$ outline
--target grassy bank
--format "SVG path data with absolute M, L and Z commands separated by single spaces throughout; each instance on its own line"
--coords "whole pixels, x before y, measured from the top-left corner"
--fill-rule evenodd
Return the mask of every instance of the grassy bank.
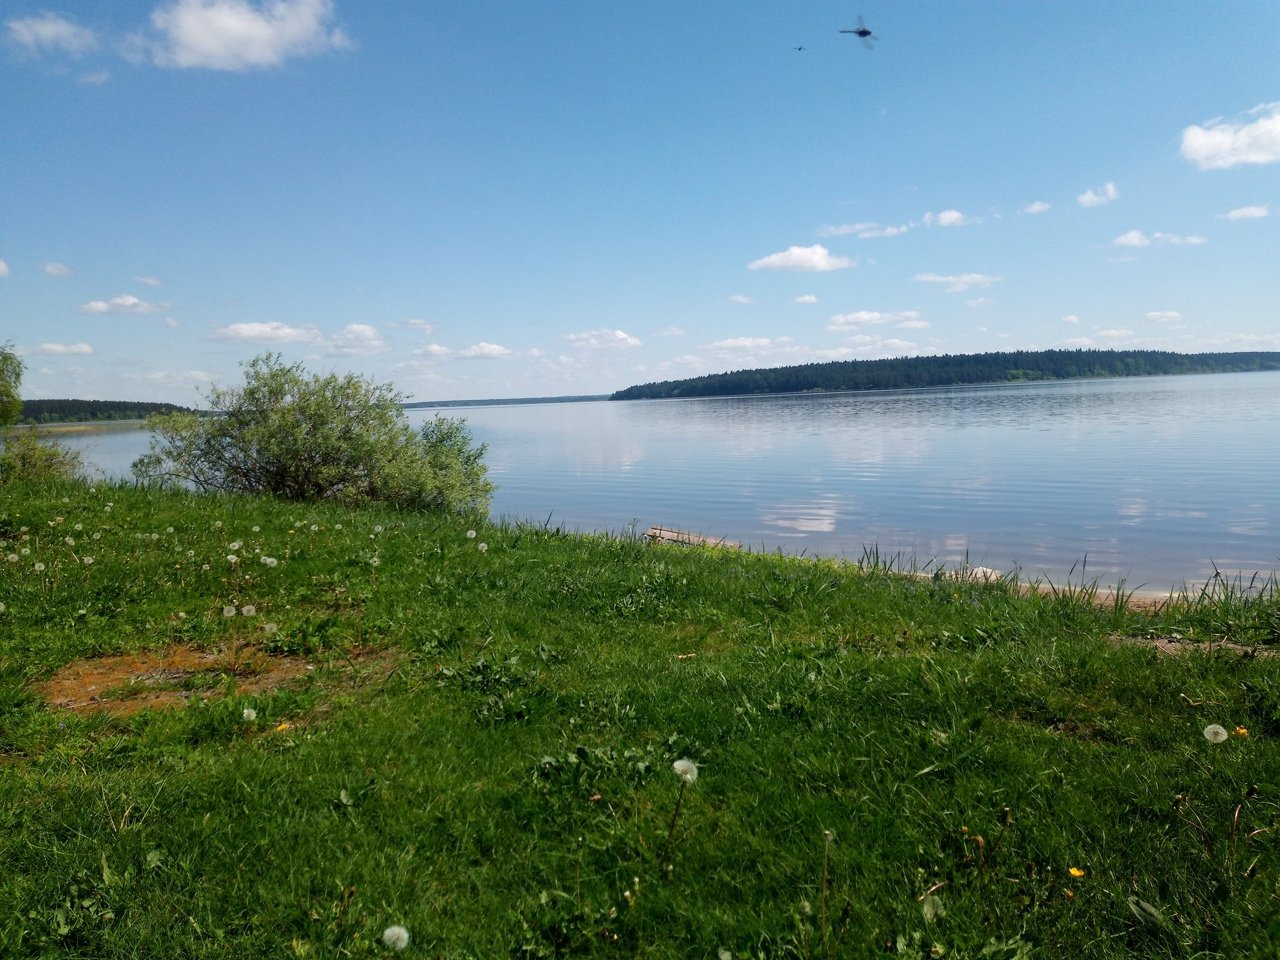
M 1226 583 L 1151 610 L 1090 603 L 1087 587 L 1040 593 L 805 560 L 671 547 L 452 519 L 74 485 L 0 490 L 0 956 L 334 957 L 391 955 L 382 932 L 401 924 L 411 937 L 402 956 L 900 957 L 1271 957 L 1280 943 L 1280 662 L 1280 599 L 1272 588 L 1252 597 Z M 83 661 L 121 666 L 114 680 L 80 681 L 63 670 Z M 1154 636 L 1184 638 L 1175 656 L 1141 642 Z M 692 783 L 672 770 L 682 758 L 697 764 Z

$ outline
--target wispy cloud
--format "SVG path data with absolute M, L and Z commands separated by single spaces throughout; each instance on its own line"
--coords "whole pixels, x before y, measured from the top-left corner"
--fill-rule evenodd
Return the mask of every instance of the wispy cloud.
M 831 316 L 826 328 L 830 331 L 843 331 L 862 327 L 896 322 L 901 326 L 905 324 L 923 323 L 918 311 L 888 312 L 861 310 Z
M 496 344 L 482 341 L 458 351 L 457 356 L 469 359 L 500 359 L 513 356 L 513 351 L 503 346 Z
M 731 294 L 728 299 L 732 302 L 739 304 L 750 304 L 752 301 L 750 297 L 742 294 Z
M 373 326 L 365 324 L 350 324 L 328 341 L 328 351 L 331 355 L 344 356 L 366 356 L 384 352 L 390 349 L 380 332 Z
M 53 355 L 89 355 L 94 353 L 92 346 L 84 342 L 71 343 L 73 344 L 49 343 L 42 343 L 31 351 L 31 353 Z
M 1030 203 L 1023 207 L 1020 212 L 1024 214 L 1033 215 L 1042 213 L 1051 209 L 1051 205 L 1047 202 L 1038 200 Z
M 1115 182 L 1108 182 L 1098 191 L 1090 189 L 1076 197 L 1078 205 L 1089 208 L 1100 206 L 1118 199 L 1119 193 Z
M 933 273 L 923 273 L 914 275 L 914 280 L 920 282 L 943 284 L 947 285 L 947 292 L 957 293 L 964 292 L 974 287 L 984 288 L 1004 280 L 1003 276 L 978 273 L 971 273 L 947 275 L 941 275 Z
M 1242 165 L 1262 165 L 1280 162 L 1280 101 L 1258 105 L 1244 115 L 1252 118 L 1229 122 L 1219 118 L 1202 125 L 1187 126 L 1182 133 L 1181 151 L 1182 157 L 1202 170 L 1225 169 Z
M 1159 323 L 1167 323 L 1182 319 L 1182 314 L 1178 311 L 1167 310 L 1163 311 L 1155 311 L 1147 312 L 1144 317 L 1147 321 Z
M 769 255 L 750 262 L 747 268 L 753 270 L 777 270 L 823 272 L 850 268 L 856 265 L 856 261 L 846 257 L 832 255 L 829 250 L 819 243 L 809 247 L 791 246 L 787 250 Z
M 72 275 L 73 271 L 71 267 L 65 263 L 50 261 L 46 261 L 41 264 L 41 268 L 45 274 L 51 277 L 62 278 L 68 277 Z
M 108 300 L 93 300 L 86 303 L 80 308 L 82 313 L 97 314 L 150 314 L 163 312 L 169 309 L 169 303 L 150 303 L 130 294 L 121 294 Z
M 1074 314 L 1069 314 L 1062 317 L 1062 322 L 1068 324 L 1078 324 L 1080 320 L 1079 316 Z
M 868 239 L 899 236 L 911 230 L 916 224 L 910 223 L 895 225 L 884 225 L 874 222 L 861 222 L 852 224 L 830 225 L 825 225 L 819 228 L 818 232 L 819 236 L 827 237 L 844 236 L 852 235 L 862 239 Z
M 947 209 L 938 213 L 926 212 L 923 216 L 923 221 L 926 226 L 933 226 L 950 227 L 966 225 L 973 223 L 972 219 L 965 216 L 961 211 L 954 209 Z
M 429 343 L 417 348 L 413 351 L 413 355 L 426 357 L 430 359 L 441 359 L 451 354 L 450 349 L 442 345 L 433 343 Z
M 817 296 L 812 294 L 805 294 L 795 297 L 794 302 L 798 304 L 815 304 L 819 302 Z
M 335 26 L 333 0 L 276 0 L 257 4 L 242 0 L 175 0 L 155 10 L 150 17 L 154 35 L 138 35 L 133 38 L 135 47 L 146 52 L 155 64 L 166 67 L 240 71 L 277 66 L 289 59 L 352 47 L 351 40 L 341 28 Z
M 1261 205 L 1246 206 L 1240 208 L 1234 209 L 1225 214 L 1220 215 L 1220 219 L 1231 221 L 1247 219 L 1258 219 L 1270 216 L 1269 204 L 1263 204 Z
M 1180 235 L 1157 232 L 1150 235 L 1135 229 L 1127 232 L 1117 237 L 1112 241 L 1113 245 L 1123 247 L 1146 247 L 1154 245 L 1201 245 L 1207 243 L 1207 239 L 1197 235 Z
M 77 57 L 96 49 L 100 44 L 94 32 L 63 16 L 50 12 L 34 16 L 11 19 L 6 22 L 10 40 L 27 54 L 37 56 L 51 52 Z
M 152 276 L 138 276 L 133 279 L 138 282 L 150 287 L 157 287 L 161 286 L 161 282 L 159 279 Z
M 324 343 L 324 337 L 320 330 L 313 326 L 292 326 L 276 321 L 271 322 L 245 322 L 232 324 L 214 331 L 212 337 L 219 340 L 240 341 L 267 344 L 281 344 L 294 343 L 318 345 Z
M 642 346 L 642 342 L 637 338 L 619 329 L 602 329 L 566 335 L 562 338 L 577 347 L 591 349 L 628 349 Z
M 10 268 L 6 261 L 0 258 L 0 278 L 8 277 L 10 274 Z

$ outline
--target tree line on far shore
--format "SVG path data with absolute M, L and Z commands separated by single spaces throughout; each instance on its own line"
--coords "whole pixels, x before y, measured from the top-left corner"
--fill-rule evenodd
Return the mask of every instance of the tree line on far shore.
M 910 357 L 875 360 L 836 361 L 775 368 L 748 369 L 679 380 L 649 383 L 629 387 L 611 394 L 612 400 L 708 397 L 784 393 L 914 389 L 930 387 L 1070 379 L 1280 370 L 1280 352 L 1247 352 L 1183 354 L 1163 351 L 1075 349 Z
M 154 415 L 185 412 L 194 412 L 176 404 L 156 402 L 68 399 L 42 399 L 38 400 L 23 400 L 17 423 L 43 424 L 77 422 L 143 420 Z

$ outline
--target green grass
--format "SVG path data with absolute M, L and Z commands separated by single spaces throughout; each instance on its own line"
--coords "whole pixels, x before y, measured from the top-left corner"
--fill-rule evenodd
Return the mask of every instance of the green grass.
M 871 558 L 862 565 L 675 547 L 474 520 L 141 491 L 121 486 L 0 486 L 0 957 L 371 957 L 392 955 L 380 938 L 392 923 L 410 930 L 409 957 L 1269 957 L 1280 951 L 1280 661 L 1280 601 L 1274 583 L 1214 583 L 1146 611 L 1098 602 L 1091 584 L 1040 591 L 909 576 Z M 36 688 L 66 664 L 86 657 L 160 650 L 175 643 L 210 650 L 245 644 L 305 659 L 312 669 L 276 692 L 247 694 L 235 675 L 188 678 L 184 706 L 123 716 L 50 710 Z M 1193 648 L 1175 657 L 1117 637 L 1183 636 Z M 1215 745 L 1202 734 L 1208 723 L 1249 732 Z M 683 787 L 671 764 L 685 757 L 698 764 L 697 781 Z

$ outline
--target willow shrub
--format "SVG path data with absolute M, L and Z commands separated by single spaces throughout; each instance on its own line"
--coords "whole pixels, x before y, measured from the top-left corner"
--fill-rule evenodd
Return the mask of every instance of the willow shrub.
M 307 375 L 300 363 L 285 365 L 278 354 L 264 354 L 244 363 L 245 383 L 235 388 L 213 387 L 204 398 L 212 414 L 179 413 L 160 415 L 147 420 L 153 434 L 150 451 L 133 463 L 134 476 L 151 485 L 186 485 L 202 491 L 272 495 L 289 501 L 345 503 L 379 502 L 403 508 L 462 512 L 486 510 L 493 487 L 486 477 L 483 445 L 474 445 L 463 421 L 438 417 L 416 430 L 406 421 L 401 395 L 389 385 L 373 383 L 355 374 Z

